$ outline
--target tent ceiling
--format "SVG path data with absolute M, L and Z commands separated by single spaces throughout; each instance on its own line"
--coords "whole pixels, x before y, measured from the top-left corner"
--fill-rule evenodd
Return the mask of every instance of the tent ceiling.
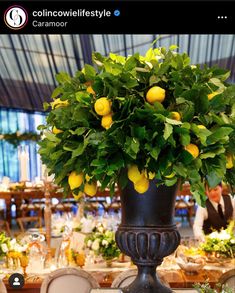
M 86 63 L 92 63 L 91 56 L 92 51 L 98 51 L 103 54 L 107 55 L 112 52 L 124 55 L 132 54 L 137 51 L 143 54 L 147 51 L 151 44 L 157 37 L 157 35 L 0 35 L 0 107 L 14 108 L 32 111 L 43 111 L 43 101 L 50 101 L 50 96 L 53 90 L 56 86 L 55 74 L 61 71 L 65 71 L 72 75 Z M 185 51 L 190 55 L 193 64 L 198 63 L 202 64 L 206 63 L 210 66 L 216 64 L 221 67 L 231 70 L 231 77 L 229 81 L 235 83 L 235 35 L 162 35 L 157 44 L 159 46 L 169 46 L 173 44 L 178 44 L 180 52 Z

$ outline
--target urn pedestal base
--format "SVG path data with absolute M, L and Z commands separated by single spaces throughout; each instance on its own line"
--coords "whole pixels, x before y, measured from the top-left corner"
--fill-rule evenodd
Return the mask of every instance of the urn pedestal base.
M 175 200 L 179 182 L 173 186 L 157 185 L 157 180 L 150 180 L 148 189 L 144 194 L 139 194 L 135 189 L 133 183 L 129 181 L 127 185 L 121 192 L 122 218 L 121 224 L 116 233 L 116 242 L 121 251 L 130 256 L 133 262 L 138 268 L 138 273 L 134 282 L 124 289 L 123 292 L 134 293 L 167 293 L 173 291 L 161 283 L 156 273 L 156 267 L 162 263 L 164 257 L 172 254 L 180 243 L 180 235 L 176 227 L 173 223 L 175 206 Z
M 130 256 L 133 262 L 138 268 L 138 273 L 134 282 L 127 287 L 122 289 L 123 292 L 127 293 L 168 293 L 173 292 L 171 289 L 163 285 L 156 274 L 156 267 L 162 263 L 163 257 L 167 256 L 174 252 L 180 242 L 180 235 L 175 225 L 171 225 L 163 227 L 137 227 L 121 225 L 116 233 L 116 241 L 121 251 L 123 251 L 126 255 Z
M 150 266 L 148 267 L 138 266 L 138 274 L 136 278 L 132 284 L 125 288 L 122 288 L 122 292 L 127 293 L 155 293 L 159 292 L 164 293 L 169 293 L 173 292 L 171 289 L 163 285 L 156 274 L 156 267 L 152 267 Z

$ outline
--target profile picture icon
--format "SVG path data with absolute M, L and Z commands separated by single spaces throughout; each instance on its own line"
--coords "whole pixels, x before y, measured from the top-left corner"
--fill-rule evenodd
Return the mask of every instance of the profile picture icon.
M 4 20 L 6 25 L 10 28 L 16 30 L 21 29 L 27 24 L 28 20 L 28 14 L 26 10 L 22 7 L 17 5 L 15 5 L 10 7 L 5 11 L 4 16 Z
M 13 288 L 17 288 L 19 289 L 23 287 L 24 285 L 24 279 L 23 275 L 22 275 L 18 273 L 15 273 L 11 275 L 8 280 L 9 285 Z

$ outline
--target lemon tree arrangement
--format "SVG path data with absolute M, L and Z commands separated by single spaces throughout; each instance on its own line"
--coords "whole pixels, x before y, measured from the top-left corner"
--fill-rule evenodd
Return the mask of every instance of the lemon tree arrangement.
M 205 241 L 205 242 L 200 245 L 200 249 L 205 252 L 211 254 L 215 255 L 216 258 L 222 257 L 223 258 L 234 258 L 235 256 L 235 244 L 234 225 L 234 221 L 231 221 L 226 229 L 223 230 L 223 228 L 220 232 L 216 231 L 215 231 L 206 236 Z
M 155 179 L 158 185 L 172 186 L 178 181 L 182 182 L 189 181 L 191 191 L 198 203 L 202 205 L 205 201 L 204 179 L 211 188 L 222 180 L 234 187 L 235 181 L 234 156 L 235 152 L 235 86 L 226 82 L 231 72 L 221 68 L 196 65 L 191 65 L 189 56 L 185 53 L 181 54 L 176 52 L 176 45 L 169 48 L 150 48 L 143 57 L 138 53 L 125 57 L 111 53 L 106 57 L 98 53 L 93 53 L 94 66 L 86 65 L 72 77 L 64 71 L 56 75 L 58 86 L 52 93 L 53 102 L 45 105 L 45 110 L 50 110 L 45 124 L 38 127 L 44 134 L 39 150 L 43 163 L 47 165 L 50 174 L 55 174 L 55 182 L 64 188 L 65 195 L 71 191 L 78 200 L 83 194 L 94 196 L 97 191 L 97 182 L 100 182 L 100 189 L 109 188 L 112 195 L 117 184 L 124 189 L 129 179 L 133 182 L 135 190 L 141 194 L 148 190 L 150 180 Z

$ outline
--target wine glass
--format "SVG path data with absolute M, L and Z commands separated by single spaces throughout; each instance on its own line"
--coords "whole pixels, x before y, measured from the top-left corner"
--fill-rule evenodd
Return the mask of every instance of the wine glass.
M 23 270 L 23 274 L 26 279 L 27 274 L 26 271 L 27 265 L 28 267 L 29 260 L 28 256 L 26 254 L 22 253 L 22 254 L 19 259 L 20 259 L 20 264 Z

